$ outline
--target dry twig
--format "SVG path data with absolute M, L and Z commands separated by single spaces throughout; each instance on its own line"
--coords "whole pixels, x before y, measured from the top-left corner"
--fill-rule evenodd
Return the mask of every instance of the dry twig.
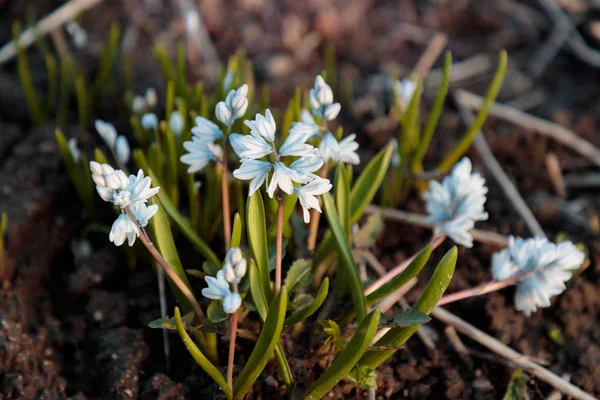
M 22 33 L 18 40 L 19 46 L 25 49 L 35 42 L 36 37 L 45 35 L 55 30 L 67 22 L 71 20 L 84 11 L 102 2 L 104 0 L 71 0 L 48 15 L 38 22 L 36 26 L 28 29 Z M 0 65 L 12 59 L 16 54 L 16 48 L 13 40 L 3 46 L 0 50 Z
M 542 119 L 505 105 L 494 103 L 490 109 L 490 115 L 502 119 L 506 120 L 524 128 L 533 130 L 544 136 L 552 138 L 561 144 L 575 151 L 589 159 L 595 165 L 600 166 L 600 150 L 590 143 L 576 135 L 575 133 L 553 122 Z M 455 94 L 456 101 L 466 107 L 474 109 L 482 109 L 484 102 L 484 98 L 463 90 L 457 90 Z

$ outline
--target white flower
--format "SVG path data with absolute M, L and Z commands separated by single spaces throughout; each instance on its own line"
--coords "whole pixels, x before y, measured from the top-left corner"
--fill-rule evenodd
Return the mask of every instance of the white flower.
M 66 29 L 69 34 L 72 38 L 74 43 L 77 48 L 83 48 L 87 43 L 88 36 L 86 31 L 78 24 L 73 20 L 66 23 Z
M 158 191 L 160 187 L 150 188 L 151 182 L 150 177 L 145 177 L 143 171 L 139 170 L 137 176 L 131 174 L 128 179 L 122 170 L 115 170 L 107 164 L 102 164 L 92 161 L 90 165 L 93 180 L 96 184 L 96 190 L 103 200 L 113 203 L 122 208 L 127 207 L 131 207 L 138 204 L 146 203 L 147 199 L 155 195 Z
M 307 175 L 314 179 L 318 178 L 318 176 L 312 173 L 316 171 L 321 168 L 324 162 L 321 158 L 311 155 L 309 156 L 303 156 L 301 157 L 290 165 L 290 168 L 296 171 Z
M 228 282 L 236 285 L 239 284 L 242 279 L 245 275 L 247 270 L 247 261 L 243 257 L 242 252 L 240 248 L 231 248 L 227 254 L 225 263 L 223 269 L 225 278 Z
M 185 164 L 189 165 L 187 172 L 190 173 L 194 173 L 201 170 L 211 161 L 222 161 L 223 151 L 222 147 L 216 144 L 195 138 L 193 140 L 184 142 L 183 147 L 189 152 L 180 157 L 180 161 Z
M 437 230 L 450 237 L 453 241 L 466 247 L 473 247 L 473 238 L 469 232 L 473 227 L 475 222 L 486 220 L 488 216 L 484 209 L 484 205 L 488 189 L 485 185 L 485 180 L 477 173 L 472 173 L 472 165 L 470 160 L 465 157 L 453 167 L 451 174 L 445 178 L 441 184 L 433 180 L 429 182 L 429 190 L 423 196 L 427 203 L 427 210 L 429 215 L 426 220 L 429 223 L 434 224 Z
M 336 118 L 340 111 L 341 107 L 339 103 L 333 103 L 333 93 L 331 88 L 323 79 L 319 74 L 315 79 L 314 87 L 309 92 L 309 104 L 314 115 L 327 120 L 331 120 Z
M 78 148 L 77 138 L 73 137 L 68 140 L 67 145 L 72 157 L 74 162 L 77 163 L 79 162 L 81 155 L 80 151 Z
M 144 129 L 149 130 L 155 130 L 158 126 L 158 120 L 157 116 L 153 113 L 147 113 L 142 116 L 141 120 L 141 124 Z
M 355 141 L 356 135 L 354 134 L 349 135 L 345 138 L 338 142 L 332 133 L 328 132 L 323 137 L 319 146 L 319 150 L 318 151 L 319 157 L 326 161 L 333 160 L 356 165 L 360 163 L 360 159 L 356 151 L 359 146 Z
M 206 297 L 210 299 L 223 301 L 223 307 L 225 312 L 231 314 L 235 312 L 241 306 L 241 297 L 239 293 L 230 291 L 229 285 L 225 278 L 225 274 L 223 270 L 219 270 L 216 278 L 208 276 L 204 278 L 209 288 L 202 289 L 202 294 Z
M 178 111 L 176 110 L 171 113 L 169 120 L 169 124 L 171 131 L 175 136 L 179 137 L 183 132 L 185 124 L 185 121 L 183 115 Z
M 95 120 L 95 128 L 100 137 L 105 141 L 109 148 L 114 149 L 115 143 L 117 137 L 117 133 L 115 127 L 111 124 L 99 119 Z
M 148 107 L 153 108 L 157 103 L 157 94 L 155 89 L 151 87 L 148 87 L 145 93 L 145 100 Z
M 123 213 L 122 212 L 113 224 L 109 236 L 109 240 L 117 246 L 121 246 L 127 239 L 129 247 L 133 245 L 140 232 L 137 224 L 132 221 L 127 214 Z M 148 222 L 158 210 L 158 205 L 152 205 L 148 206 L 143 203 L 142 203 L 131 206 L 130 210 L 133 216 L 138 222 L 143 227 L 147 226 Z
M 415 91 L 416 91 L 417 86 L 415 82 L 409 78 L 405 78 L 401 80 L 397 80 L 394 84 L 394 89 L 396 96 L 402 103 L 406 105 L 410 103 Z
M 331 190 L 332 186 L 328 179 L 318 178 L 304 186 L 301 186 L 294 188 L 294 192 L 296 193 L 303 209 L 304 223 L 310 223 L 310 209 L 316 209 L 319 213 L 321 210 L 318 199 L 314 196 L 321 195 Z
M 248 106 L 248 100 L 246 96 L 248 92 L 248 86 L 245 84 L 235 90 L 231 90 L 226 97 L 225 101 L 219 102 L 216 107 L 215 112 L 218 120 L 227 126 L 231 126 L 234 122 L 245 114 Z
M 273 147 L 266 142 L 262 137 L 255 137 L 248 135 L 239 135 L 243 137 L 235 137 L 229 139 L 233 139 L 232 146 L 240 158 L 258 159 L 267 155 L 273 153 Z
M 232 70 L 228 70 L 223 79 L 222 86 L 222 87 L 223 92 L 227 92 L 231 89 L 232 81 L 233 83 L 234 74 Z
M 195 122 L 196 126 L 191 129 L 191 131 L 194 137 L 204 142 L 213 142 L 219 139 L 223 139 L 224 135 L 220 128 L 215 124 L 209 120 L 203 117 L 196 117 Z
M 265 116 L 257 113 L 254 121 L 247 120 L 243 123 L 250 128 L 250 135 L 257 138 L 262 138 L 271 143 L 274 141 L 276 129 L 276 124 L 272 114 L 269 109 L 266 109 Z
M 132 105 L 132 110 L 136 113 L 141 113 L 145 110 L 146 106 L 146 102 L 143 96 L 137 95 L 136 95 L 133 100 Z
M 123 164 L 127 164 L 129 161 L 131 152 L 129 144 L 125 136 L 121 135 L 117 137 L 115 145 L 115 153 L 118 158 Z
M 284 192 L 292 195 L 294 188 L 292 181 L 301 184 L 306 184 L 313 179 L 309 176 L 299 172 L 286 166 L 281 162 L 275 162 L 273 175 L 267 189 L 267 192 L 272 199 L 275 191 L 278 187 Z
M 294 125 L 290 130 L 288 136 L 279 149 L 279 156 L 306 156 L 313 153 L 314 147 L 305 143 L 313 133 L 313 128 L 309 125 L 301 123 Z
M 243 159 L 240 166 L 241 167 L 233 171 L 234 177 L 241 180 L 251 180 L 249 191 L 249 197 L 265 182 L 272 167 L 272 164 L 268 162 L 251 159 Z
M 585 258 L 584 253 L 578 250 L 572 242 L 566 242 L 555 244 L 544 238 L 516 239 L 512 235 L 509 239 L 509 247 L 497 253 L 492 256 L 492 274 L 495 280 L 504 280 L 514 277 L 522 276 L 517 282 L 517 289 L 515 295 L 515 308 L 528 316 L 539 307 L 550 307 L 550 298 L 563 292 L 566 288 L 565 284 L 572 276 L 572 272 L 581 266 Z

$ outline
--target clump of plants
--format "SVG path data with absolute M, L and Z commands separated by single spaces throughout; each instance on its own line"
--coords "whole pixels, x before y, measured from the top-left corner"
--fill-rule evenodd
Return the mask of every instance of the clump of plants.
M 435 249 L 447 239 L 468 248 L 474 244 L 470 232 L 478 221 L 487 220 L 485 205 L 487 189 L 484 178 L 474 171 L 470 160 L 463 157 L 498 91 L 504 75 L 506 57 L 504 53 L 484 106 L 475 123 L 447 158 L 439 163 L 438 172 L 452 172 L 440 181 L 419 181 L 423 158 L 431 142 L 447 92 L 451 57 L 446 58 L 443 83 L 422 134 L 419 123 L 421 82 L 405 81 L 399 85 L 395 99 L 402 127 L 397 146 L 389 144 L 370 160 L 360 159 L 355 134 L 347 134 L 335 123 L 342 108 L 328 82 L 331 72 L 317 76 L 311 89 L 299 88 L 285 111 L 270 109 L 267 94 L 257 96 L 249 62 L 242 56 L 233 57 L 221 78 L 219 88 L 211 96 L 203 92 L 202 85 L 186 83 L 185 62 L 173 66 L 162 48 L 155 52 L 168 81 L 164 114 L 157 110 L 156 94 L 128 95 L 132 135 L 119 135 L 111 122 L 96 120 L 95 127 L 111 157 L 98 148 L 91 163 L 78 148 L 76 142 L 57 131 L 57 140 L 73 183 L 92 220 L 99 203 L 93 192 L 117 211 L 107 239 L 119 246 L 141 242 L 155 261 L 160 280 L 164 273 L 178 304 L 170 315 L 149 323 L 153 327 L 176 331 L 192 358 L 217 384 L 228 399 L 244 399 L 272 358 L 278 365 L 277 379 L 284 383 L 288 396 L 315 399 L 325 396 L 340 380 L 348 379 L 360 388 L 375 388 L 377 368 L 407 342 L 439 302 L 453 301 L 517 283 L 516 308 L 528 314 L 549 304 L 549 297 L 561 293 L 570 274 L 583 263 L 583 254 L 570 243 L 555 244 L 541 239 L 516 240 L 493 258 L 493 281 L 481 290 L 444 297 L 457 263 L 457 247 L 446 252 L 430 278 L 420 274 Z M 378 279 L 361 278 L 356 256 L 361 248 L 372 246 L 384 226 L 380 215 L 364 217 L 368 204 L 378 200 L 390 205 L 400 204 L 414 186 L 422 194 L 434 232 L 431 242 L 419 252 Z M 294 367 L 306 360 L 290 361 L 286 343 L 300 342 L 303 333 L 312 335 L 317 328 L 320 333 L 315 351 L 330 362 L 306 381 L 300 380 Z M 417 302 L 409 308 L 390 310 L 389 300 L 417 275 L 428 283 Z M 176 244 L 181 236 L 191 243 L 201 262 L 183 266 Z M 261 331 L 257 336 L 241 328 L 259 321 Z M 333 311 L 332 304 L 350 298 L 349 307 Z M 200 279 L 205 287 L 197 294 L 190 282 Z M 236 354 L 244 340 L 243 364 Z

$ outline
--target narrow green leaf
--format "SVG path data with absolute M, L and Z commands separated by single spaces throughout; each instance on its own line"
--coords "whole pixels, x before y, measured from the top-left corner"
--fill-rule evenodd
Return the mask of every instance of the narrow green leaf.
M 432 246 L 428 246 L 421 250 L 403 271 L 395 277 L 367 296 L 366 300 L 369 307 L 384 298 L 395 292 L 403 286 L 409 281 L 418 275 L 428 261 L 433 250 Z
M 335 204 L 339 214 L 340 222 L 345 233 L 346 234 L 348 243 L 351 243 L 351 220 L 350 197 L 350 183 L 347 175 L 347 171 L 344 166 L 343 162 L 340 162 L 336 169 L 334 188 L 335 188 Z
M 234 214 L 233 222 L 233 226 L 231 242 L 231 246 L 232 248 L 239 247 L 241 242 L 242 226 L 242 221 L 239 213 Z
M 218 326 L 207 318 L 205 318 L 198 322 L 198 318 L 193 311 L 182 317 L 182 325 L 185 330 L 189 332 L 205 331 L 206 332 L 218 332 Z M 156 329 L 177 330 L 177 326 L 175 317 L 168 317 L 157 319 L 148 323 L 148 328 Z
M 522 400 L 528 398 L 527 393 L 527 384 L 528 378 L 521 369 L 516 369 L 513 373 L 512 377 L 506 392 L 502 400 Z
M 389 144 L 376 155 L 367 165 L 357 180 L 352 189 L 351 194 L 351 223 L 356 223 L 361 218 L 364 211 L 368 204 L 370 204 L 382 183 L 385 177 L 391 161 L 393 150 L 393 145 Z
M 101 50 L 98 71 L 93 86 L 94 95 L 98 96 L 101 95 L 110 79 L 112 74 L 112 70 L 118 54 L 120 37 L 120 29 L 118 24 L 113 24 L 110 30 L 109 37 Z
M 429 146 L 441 115 L 448 90 L 450 81 L 450 74 L 452 62 L 452 56 L 450 52 L 446 52 L 445 61 L 443 69 L 442 81 L 433 104 L 427 123 L 412 160 L 414 170 L 416 166 L 421 166 L 424 157 Z
M 163 121 L 161 124 L 161 128 L 163 135 L 165 147 L 166 163 L 165 183 L 166 183 L 170 199 L 176 207 L 179 203 L 178 167 L 180 164 L 176 146 L 175 137 L 170 128 L 169 124 Z
M 457 250 L 454 246 L 443 258 L 438 265 L 434 273 L 425 290 L 412 309 L 428 314 L 432 311 L 446 290 L 452 278 L 456 264 L 457 254 Z M 404 328 L 398 327 L 390 329 L 375 345 L 378 346 L 402 346 L 416 331 L 419 325 Z M 396 349 L 389 349 L 391 350 L 371 351 L 364 355 L 359 362 L 360 365 L 368 366 L 372 368 L 376 368 L 387 359 L 395 353 Z
M 89 102 L 87 92 L 85 81 L 82 75 L 77 75 L 75 79 L 75 90 L 78 109 L 79 123 L 80 132 L 84 132 L 87 125 L 88 117 L 88 106 Z
M 353 301 L 356 314 L 359 322 L 366 316 L 366 303 L 363 285 L 358 274 L 358 268 L 354 259 L 343 229 L 338 217 L 338 214 L 330 194 L 325 192 L 322 197 L 325 210 L 325 214 L 329 223 L 332 233 L 337 243 L 341 264 L 345 270 L 344 274 L 346 278 Z
M 44 119 L 42 111 L 31 75 L 31 70 L 28 63 L 25 51 L 20 45 L 19 40 L 21 33 L 21 24 L 18 22 L 14 22 L 12 26 L 13 34 L 13 39 L 17 55 L 17 70 L 20 82 L 24 92 L 26 104 L 31 118 L 34 124 L 40 124 Z
M 437 170 L 443 172 L 448 172 L 453 165 L 459 160 L 468 149 L 477 134 L 487 118 L 489 111 L 499 92 L 504 79 L 507 67 L 507 54 L 504 49 L 500 54 L 498 66 L 495 74 L 486 94 L 484 104 L 480 110 L 475 120 L 464 135 L 459 143 L 445 159 L 438 165 Z
M 247 236 L 252 255 L 257 265 L 263 288 L 267 299 L 272 298 L 271 283 L 270 284 L 269 264 L 268 247 L 266 229 L 266 224 L 265 209 L 261 193 L 260 191 L 256 191 L 252 196 L 248 197 L 247 204 L 247 209 L 246 213 L 247 217 L 246 228 L 247 226 Z
M 281 291 L 275 296 L 269 307 L 268 314 L 259 337 L 249 358 L 234 384 L 234 399 L 238 400 L 242 400 L 250 389 L 262 371 L 273 354 L 281 336 L 287 307 L 287 291 L 285 287 L 282 287 Z
M 416 80 L 416 86 L 415 91 L 406 110 L 406 113 L 401 117 L 402 127 L 399 142 L 399 149 L 402 162 L 408 161 L 411 157 L 412 152 L 419 140 L 419 118 L 420 104 L 422 93 L 422 80 Z
M 163 45 L 157 44 L 154 49 L 154 54 L 161 68 L 164 77 L 166 81 L 174 81 L 176 78 L 175 71 L 171 62 L 168 55 L 167 51 Z
M 303 288 L 309 285 L 311 281 L 311 269 L 310 265 L 307 260 L 303 259 L 297 259 L 291 266 L 286 275 L 284 283 L 290 294 L 301 288 Z
M 184 326 L 183 326 L 179 309 L 176 306 L 175 311 L 175 316 L 178 333 L 187 349 L 197 363 L 219 386 L 224 393 L 227 399 L 229 400 L 233 398 L 233 394 L 227 383 L 225 378 L 221 373 L 204 355 L 196 345 L 192 339 L 185 330 Z
M 286 332 L 294 326 L 299 323 L 305 320 L 315 313 L 321 306 L 324 302 L 328 294 L 329 284 L 329 279 L 325 278 L 322 283 L 313 302 L 304 308 L 293 313 L 288 317 L 286 319 L 284 325 L 284 332 Z
M 378 327 L 380 316 L 380 310 L 375 310 L 364 318 L 351 340 L 329 368 L 314 382 L 309 387 L 306 399 L 320 399 L 326 395 L 339 381 L 345 377 L 361 358 L 370 345 Z
M 162 190 L 158 192 L 157 197 L 165 211 L 181 231 L 194 246 L 207 260 L 212 262 L 216 265 L 221 265 L 221 261 L 212 250 L 196 233 L 193 229 L 188 219 L 181 215 L 175 206 L 171 202 L 166 194 Z M 154 174 L 153 170 L 149 169 L 149 168 L 142 151 L 138 149 L 134 151 L 134 158 L 138 166 L 146 172 L 148 176 L 150 176 L 155 186 L 160 186 L 160 182 Z

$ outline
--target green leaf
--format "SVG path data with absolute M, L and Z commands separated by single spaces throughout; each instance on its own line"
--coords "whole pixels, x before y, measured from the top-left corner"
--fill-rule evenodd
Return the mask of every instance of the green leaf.
M 234 214 L 233 222 L 233 226 L 231 242 L 231 248 L 235 248 L 240 246 L 241 241 L 242 227 L 242 223 L 241 218 L 239 213 Z
M 552 341 L 561 346 L 565 344 L 566 343 L 564 335 L 561 329 L 557 326 L 554 326 L 549 332 L 549 336 L 552 340 Z
M 165 192 L 161 191 L 158 192 L 157 197 L 165 211 L 181 231 L 196 248 L 207 260 L 212 262 L 216 265 L 221 265 L 221 261 L 211 249 L 197 234 L 193 229 L 189 221 L 184 216 L 180 214 L 176 207 L 171 202 Z M 156 186 L 160 186 L 159 181 L 152 170 L 149 168 L 142 151 L 138 149 L 134 151 L 134 158 L 139 167 L 145 171 L 149 175 Z
M 233 393 L 227 384 L 226 380 L 219 370 L 208 360 L 196 345 L 192 339 L 185 330 L 184 326 L 183 326 L 179 309 L 176 306 L 175 311 L 175 316 L 177 329 L 178 333 L 187 349 L 197 363 L 219 386 L 224 393 L 227 399 L 229 400 L 233 398 Z
M 208 319 L 203 319 L 199 325 L 197 322 L 197 315 L 195 318 L 194 312 L 190 312 L 181 318 L 183 328 L 189 332 L 201 331 L 214 332 L 218 332 L 218 327 Z M 148 323 L 148 327 L 155 329 L 177 330 L 176 321 L 175 317 L 166 317 L 157 319 Z
M 292 265 L 288 271 L 284 281 L 284 283 L 289 293 L 292 293 L 299 289 L 303 288 L 309 285 L 311 281 L 311 267 L 308 261 L 304 259 L 297 259 Z
M 117 57 L 119 48 L 120 34 L 120 29 L 118 24 L 113 24 L 110 30 L 109 37 L 106 42 L 102 47 L 99 58 L 99 65 L 97 74 L 93 86 L 94 95 L 100 96 L 105 89 L 111 77 L 113 66 Z
M 362 216 L 368 204 L 370 204 L 375 196 L 385 177 L 391 161 L 393 150 L 393 145 L 389 144 L 383 149 L 368 163 L 363 171 L 357 179 L 351 191 L 351 223 L 356 223 Z
M 339 339 L 341 332 L 339 326 L 335 321 L 331 320 L 323 320 L 318 322 L 323 328 L 323 330 L 327 337 L 324 342 L 324 346 L 335 342 Z
M 37 95 L 31 74 L 31 70 L 28 63 L 25 51 L 18 41 L 21 34 L 21 24 L 18 22 L 14 22 L 12 26 L 14 45 L 16 49 L 17 59 L 17 70 L 19 78 L 25 97 L 26 104 L 32 121 L 36 125 L 41 123 L 45 118 Z
M 343 229 L 346 234 L 348 243 L 350 243 L 351 221 L 350 198 L 350 182 L 343 162 L 340 162 L 336 169 L 334 189 L 335 187 L 335 204 L 339 214 L 339 218 Z
M 291 309 L 296 310 L 303 309 L 313 303 L 314 299 L 312 295 L 305 293 L 298 293 L 295 297 L 290 303 L 291 307 Z
M 211 301 L 207 309 L 207 316 L 210 321 L 214 323 L 218 323 L 223 321 L 228 318 L 229 314 L 226 313 L 223 308 L 222 301 Z
M 401 134 L 399 140 L 399 149 L 402 162 L 409 160 L 412 152 L 419 140 L 419 115 L 422 92 L 422 80 L 418 79 L 416 82 L 416 88 L 404 115 L 401 118 L 402 125 Z
M 362 366 L 358 365 L 351 370 L 347 376 L 348 380 L 358 385 L 360 388 L 365 389 L 377 388 L 376 379 L 377 375 L 374 369 L 366 366 Z
M 379 326 L 392 327 L 408 327 L 425 324 L 431 320 L 428 314 L 411 308 L 404 310 L 395 307 L 395 312 L 393 320 L 384 323 Z
M 345 377 L 361 358 L 369 346 L 377 330 L 379 322 L 380 314 L 379 310 L 375 310 L 364 318 L 353 337 L 344 349 L 329 368 L 314 382 L 309 387 L 306 399 L 320 399 L 326 395 L 339 381 Z
M 276 255 L 277 253 L 276 244 L 272 244 L 272 245 L 268 247 L 269 272 L 275 270 L 276 266 Z M 288 241 L 284 238 L 282 241 L 282 259 L 285 258 L 286 254 L 286 250 Z
M 254 260 L 250 261 L 249 277 L 250 289 L 253 300 L 260 317 L 263 322 L 268 318 L 268 311 L 267 300 L 264 292 L 258 270 Z M 282 347 L 278 341 L 275 351 L 275 354 L 277 358 L 280 369 L 287 387 L 290 389 L 293 385 L 293 377 Z
M 412 309 L 422 312 L 426 314 L 430 314 L 446 290 L 452 278 L 456 264 L 457 254 L 457 250 L 454 246 L 443 258 L 438 265 L 434 273 L 425 290 Z M 376 342 L 375 346 L 402 346 L 416 331 L 419 325 L 408 327 L 401 327 L 391 328 L 380 340 Z M 387 359 L 395 353 L 395 349 L 380 351 L 373 351 L 369 352 L 362 357 L 358 364 L 376 368 Z
M 337 244 L 342 267 L 344 268 L 344 276 L 353 300 L 355 311 L 359 322 L 366 316 L 366 303 L 363 285 L 358 274 L 358 268 L 354 259 L 343 229 L 338 217 L 338 214 L 330 194 L 325 192 L 322 196 L 322 198 L 325 209 L 325 214 L 329 223 L 332 232 Z
M 452 62 L 452 56 L 450 52 L 447 52 L 443 69 L 442 81 L 437 93 L 436 97 L 431 110 L 429 118 L 426 125 L 421 139 L 418 144 L 417 148 L 413 157 L 413 171 L 418 166 L 420 167 L 423 159 L 429 146 L 441 115 L 449 87 L 450 79 L 450 73 Z
M 295 312 L 288 317 L 285 321 L 284 326 L 284 332 L 288 331 L 292 327 L 310 317 L 322 305 L 326 298 L 328 293 L 329 285 L 329 279 L 325 278 L 322 283 L 316 296 L 314 300 L 311 304 L 304 308 Z
M 521 369 L 516 369 L 513 373 L 512 377 L 506 392 L 502 400 L 522 400 L 528 398 L 527 393 L 527 387 L 526 387 L 528 379 L 527 375 L 525 375 Z
M 247 236 L 252 255 L 256 263 L 260 276 L 264 292 L 267 299 L 272 298 L 269 270 L 269 265 L 268 248 L 266 230 L 266 221 L 264 205 L 260 191 L 256 191 L 253 195 L 248 198 L 247 205 Z
M 410 263 L 402 272 L 379 288 L 368 295 L 366 300 L 369 307 L 398 290 L 408 282 L 419 274 L 429 259 L 433 250 L 432 246 L 428 246 L 419 252 Z
M 373 247 L 375 244 L 377 239 L 383 231 L 385 225 L 383 217 L 381 213 L 375 213 L 369 215 L 365 223 L 353 237 L 354 246 L 366 248 Z
M 252 352 L 245 365 L 234 384 L 233 392 L 236 400 L 242 400 L 250 389 L 272 356 L 279 341 L 281 336 L 287 307 L 287 291 L 285 287 L 282 287 L 281 291 L 275 296 L 269 307 L 269 311 L 261 332 Z
M 499 92 L 505 76 L 507 65 L 507 54 L 504 49 L 500 54 L 498 66 L 495 74 L 486 94 L 483 106 L 480 110 L 475 120 L 464 135 L 459 143 L 445 159 L 440 163 L 436 169 L 437 171 L 448 172 L 453 165 L 459 160 L 468 149 L 487 118 L 489 111 Z

